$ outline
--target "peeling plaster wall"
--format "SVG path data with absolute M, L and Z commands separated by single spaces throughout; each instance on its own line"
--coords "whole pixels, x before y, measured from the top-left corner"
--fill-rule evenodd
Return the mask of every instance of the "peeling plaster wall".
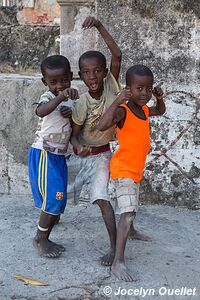
M 0 125 L 0 194 L 29 194 L 31 193 L 28 180 L 27 169 L 27 163 L 28 149 L 33 142 L 35 137 L 35 133 L 38 121 L 38 118 L 35 114 L 35 110 L 36 106 L 33 104 L 39 101 L 38 100 L 41 94 L 46 91 L 46 87 L 42 84 L 40 75 L 36 76 L 10 75 L 1 74 L 0 77 L 0 90 L 2 91 L 0 99 L 1 114 Z M 72 83 L 72 87 L 77 88 L 81 93 L 85 92 L 85 89 L 79 81 L 74 80 Z
M 35 0 L 37 1 L 29 0 L 22 0 L 21 6 L 17 13 L 17 19 L 20 25 L 29 24 L 59 24 L 60 22 L 60 7 L 56 0 Z
M 141 63 L 150 67 L 155 74 L 155 83 L 164 82 L 163 88 L 167 94 L 165 98 L 167 111 L 163 117 L 156 117 L 151 119 L 151 132 L 152 146 L 141 186 L 141 200 L 157 203 L 163 203 L 173 205 L 185 205 L 192 208 L 200 208 L 200 114 L 199 110 L 200 102 L 199 82 L 200 78 L 199 72 L 200 56 L 200 1 L 166 1 L 150 0 L 146 1 L 140 0 L 117 0 L 113 6 L 112 1 L 97 0 L 97 15 L 106 25 L 121 48 L 123 57 L 121 78 L 123 82 L 126 69 L 134 64 Z M 109 53 L 100 36 L 98 37 L 98 47 L 109 58 Z
M 159 203 L 182 205 L 192 208 L 196 208 L 200 207 L 200 160 L 199 119 L 200 115 L 199 110 L 199 97 L 197 87 L 189 87 L 192 91 L 192 95 L 197 95 L 196 98 L 191 97 L 188 93 L 188 87 L 183 86 L 179 89 L 186 92 L 186 94 L 176 92 L 165 97 L 167 111 L 163 117 L 155 118 L 151 118 L 151 132 L 152 146 L 144 174 L 144 180 L 142 183 L 142 191 L 141 198 L 150 202 Z
M 58 54 L 60 49 L 57 40 L 59 40 L 60 34 L 60 26 L 52 26 L 40 24 L 30 26 L 26 24 L 24 25 L 19 24 L 17 18 L 17 14 L 18 10 L 14 7 L 11 8 L 7 7 L 0 7 L 0 29 L 1 33 L 0 40 L 0 72 L 9 73 L 23 73 L 30 74 L 39 73 L 39 67 L 42 60 L 47 56 L 53 54 Z
M 1 154 L 0 169 L 0 174 L 2 174 L 0 178 L 0 193 L 20 193 L 24 194 L 30 192 L 27 175 L 27 152 L 34 135 L 33 131 L 36 126 L 36 118 L 34 114 L 34 108 L 33 103 L 38 101 L 39 95 L 44 89 L 41 82 L 31 77 L 14 76 L 8 77 L 1 76 L 0 85 L 2 91 L 4 91 L 0 99 L 0 105 L 2 112 L 0 126 L 0 144 Z
M 65 19 L 66 23 L 61 30 L 61 53 L 69 57 L 75 75 L 77 75 L 77 61 L 80 54 L 89 49 L 99 49 L 105 53 L 109 60 L 110 56 L 108 51 L 95 29 L 82 32 L 81 27 L 82 22 L 87 15 L 96 10 L 97 15 L 107 27 L 119 45 L 123 53 L 122 72 L 121 79 L 123 84 L 125 71 L 131 64 L 140 63 L 148 65 L 155 74 L 155 83 L 164 82 L 163 87 L 166 95 L 165 99 L 167 108 L 166 114 L 162 117 L 151 118 L 151 131 L 152 147 L 148 158 L 140 193 L 141 201 L 146 202 L 185 206 L 195 209 L 200 207 L 200 123 L 199 100 L 200 94 L 199 90 L 200 28 L 200 6 L 199 1 L 182 1 L 127 0 L 113 1 L 97 0 L 96 5 L 86 6 L 80 6 L 73 10 L 68 9 L 68 14 Z M 0 131 L 0 143 L 1 149 L 0 174 L 0 193 L 30 193 L 27 175 L 27 150 L 33 139 L 33 134 L 37 121 L 32 104 L 41 94 L 43 87 L 39 79 L 35 77 L 18 78 L 2 76 L 0 80 L 1 91 L 3 91 L 0 104 L 5 112 L 2 116 Z M 83 87 L 80 82 L 75 81 L 75 86 Z M 67 23 L 72 18 L 73 22 Z M 38 57 L 44 58 L 39 53 Z M 17 19 L 12 15 L 13 20 Z
M 81 6 L 76 8 L 75 13 L 69 9 L 69 19 L 73 19 L 73 23 L 68 26 L 67 17 L 66 15 L 66 27 L 63 31 L 61 26 L 61 40 L 60 49 L 61 53 L 70 59 L 71 67 L 73 72 L 75 76 L 79 78 L 78 73 L 78 60 L 81 54 L 87 51 L 96 49 L 96 34 L 95 30 L 82 30 L 82 24 L 86 17 L 94 12 L 94 7 L 85 7 Z
M 97 2 L 97 15 L 107 26 L 122 50 L 123 56 L 123 60 L 122 75 L 131 64 L 142 63 L 149 65 L 156 76 L 156 81 L 163 80 L 175 85 L 175 88 L 178 84 L 182 84 L 198 83 L 200 78 L 199 72 L 200 50 L 199 52 L 200 40 L 200 15 L 198 12 L 200 5 L 198 0 L 194 1 L 176 0 L 163 1 L 155 0 L 116 0 L 114 6 L 110 0 L 106 1 L 101 0 Z M 100 38 L 98 42 L 98 47 L 105 52 L 108 57 L 109 53 Z

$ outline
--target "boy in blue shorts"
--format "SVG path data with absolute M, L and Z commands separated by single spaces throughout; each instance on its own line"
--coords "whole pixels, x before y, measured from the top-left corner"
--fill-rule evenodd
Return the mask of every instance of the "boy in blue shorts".
M 65 249 L 62 245 L 59 245 L 49 240 L 49 236 L 59 215 L 64 212 L 66 204 L 67 186 L 67 168 L 65 156 L 67 149 L 71 133 L 71 119 L 73 100 L 78 99 L 78 94 L 77 90 L 70 88 L 72 78 L 72 74 L 69 62 L 67 58 L 61 55 L 54 55 L 46 58 L 41 65 L 41 71 L 43 76 L 42 80 L 49 90 L 40 97 L 39 103 L 36 109 L 36 113 L 40 118 L 36 134 L 36 139 L 29 150 L 28 165 L 29 176 L 32 193 L 34 198 L 35 206 L 41 209 L 41 212 L 36 235 L 33 240 L 33 246 L 37 249 L 39 254 L 44 257 L 53 258 L 60 256 Z

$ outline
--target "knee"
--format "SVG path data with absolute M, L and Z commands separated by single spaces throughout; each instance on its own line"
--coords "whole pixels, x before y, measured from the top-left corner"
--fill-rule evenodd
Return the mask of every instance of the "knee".
M 99 200 L 95 201 L 96 205 L 97 203 L 98 205 L 101 209 L 106 208 L 110 206 L 110 202 L 105 200 Z

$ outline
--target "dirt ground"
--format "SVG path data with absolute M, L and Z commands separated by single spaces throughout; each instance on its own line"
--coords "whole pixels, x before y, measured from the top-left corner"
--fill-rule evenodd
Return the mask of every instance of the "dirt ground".
M 154 300 L 158 299 L 165 300 L 200 299 L 200 212 L 187 209 L 153 205 L 141 206 L 135 221 L 136 229 L 150 236 L 153 240 L 152 242 L 128 241 L 126 251 L 127 265 L 137 280 L 132 283 L 126 283 L 117 279 L 111 274 L 108 267 L 101 266 L 99 259 L 106 251 L 108 247 L 108 237 L 98 207 L 83 203 L 78 206 L 67 209 L 60 222 L 52 234 L 52 240 L 65 246 L 66 250 L 60 258 L 52 260 L 39 257 L 32 245 L 32 239 L 36 230 L 36 226 L 39 216 L 39 211 L 34 208 L 32 199 L 28 196 L 1 196 L 0 239 L 0 300 L 15 299 L 37 300 L 96 299 L 137 299 Z M 22 282 L 13 277 L 18 274 L 47 283 L 49 286 L 36 286 Z

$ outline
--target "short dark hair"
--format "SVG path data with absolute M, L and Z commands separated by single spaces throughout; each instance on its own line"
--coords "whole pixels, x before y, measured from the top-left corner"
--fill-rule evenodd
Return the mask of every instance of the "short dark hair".
M 154 77 L 152 71 L 147 67 L 145 65 L 137 64 L 139 65 L 135 65 L 129 68 L 126 73 L 126 84 L 129 85 L 130 85 L 130 81 L 133 77 L 135 75 L 144 76 L 148 76 L 152 77 L 153 80 Z
M 92 58 L 96 58 L 100 60 L 104 68 L 106 68 L 106 59 L 105 57 L 101 52 L 97 51 L 88 51 L 84 53 L 80 56 L 79 61 L 79 70 L 81 67 L 81 61 L 85 59 Z
M 51 69 L 51 70 L 63 68 L 66 68 L 67 72 L 71 72 L 70 64 L 68 60 L 65 56 L 59 55 L 53 55 L 44 59 L 41 64 L 41 72 L 44 77 L 46 69 Z

